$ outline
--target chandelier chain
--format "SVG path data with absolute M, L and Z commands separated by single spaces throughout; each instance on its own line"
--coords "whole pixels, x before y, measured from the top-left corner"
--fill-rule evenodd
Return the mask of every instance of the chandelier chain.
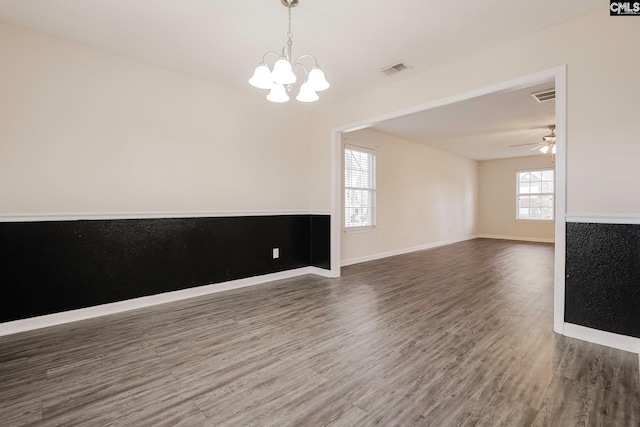
M 291 29 L 291 5 L 289 5 L 288 8 L 288 30 L 287 34 L 288 40 L 287 42 L 288 46 L 288 52 L 289 58 L 288 58 L 291 62 L 292 56 L 292 51 L 291 53 L 292 47 L 292 39 L 293 35 Z

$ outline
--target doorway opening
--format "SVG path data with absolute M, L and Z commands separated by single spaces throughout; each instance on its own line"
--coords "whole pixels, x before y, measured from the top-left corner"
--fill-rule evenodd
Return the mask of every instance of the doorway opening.
M 564 317 L 564 296 L 566 201 L 566 66 L 561 66 L 534 74 L 499 83 L 442 99 L 352 123 L 332 130 L 332 180 L 331 255 L 332 277 L 338 277 L 343 259 L 341 253 L 341 242 L 343 238 L 343 210 L 342 195 L 343 191 L 342 174 L 343 138 L 351 132 L 375 126 L 380 123 L 409 116 L 414 114 L 452 105 L 464 101 L 470 101 L 486 95 L 516 91 L 551 83 L 556 92 L 554 122 L 545 125 L 555 125 L 556 151 L 554 156 L 555 176 L 555 221 L 553 239 L 555 243 L 554 267 L 554 332 L 563 333 Z

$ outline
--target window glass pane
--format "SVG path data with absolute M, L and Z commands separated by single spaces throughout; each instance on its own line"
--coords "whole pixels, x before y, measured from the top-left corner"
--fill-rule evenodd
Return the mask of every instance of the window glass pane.
M 548 196 L 542 196 L 541 199 L 540 206 L 545 208 L 553 212 L 554 206 L 554 197 L 550 195 Z M 554 218 L 553 217 L 552 215 L 549 219 L 550 219 Z
M 541 183 L 539 182 L 532 182 L 530 185 L 530 193 L 533 194 L 537 194 L 541 193 Z
M 345 222 L 346 226 L 369 226 L 373 225 L 373 213 L 371 206 L 373 205 L 372 194 L 369 190 L 365 190 L 347 189 L 345 196 Z
M 554 199 L 553 194 L 555 189 L 554 180 L 554 170 L 539 170 L 537 171 L 527 171 L 517 172 L 517 219 L 538 220 L 554 220 Z
M 553 209 L 551 208 L 541 208 L 541 218 L 539 219 L 548 220 L 552 220 L 553 218 Z
M 542 177 L 542 171 L 533 171 L 535 172 L 530 172 L 530 180 L 533 181 L 541 181 Z
M 352 150 L 347 149 L 345 152 L 345 186 L 350 187 L 369 188 L 373 188 L 372 175 L 372 163 L 373 155 Z
M 546 170 L 542 171 L 542 179 L 548 181 L 553 181 L 554 179 L 554 171 L 552 170 Z
M 345 168 L 344 172 L 345 190 L 345 227 L 375 226 L 375 155 L 371 153 L 345 148 L 344 153 Z
M 532 196 L 531 199 L 530 206 L 533 207 L 540 207 L 541 205 L 541 197 L 536 195 L 537 196 Z
M 530 201 L 530 197 L 528 196 L 520 196 L 518 200 L 518 204 L 519 208 L 528 208 L 529 206 Z

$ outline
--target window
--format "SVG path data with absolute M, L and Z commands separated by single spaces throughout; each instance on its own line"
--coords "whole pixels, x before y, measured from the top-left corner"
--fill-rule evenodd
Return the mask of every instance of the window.
M 363 148 L 346 145 L 344 152 L 344 177 L 345 193 L 344 202 L 345 210 L 344 214 L 345 222 L 345 228 L 364 227 L 374 227 L 376 223 L 376 216 L 375 212 L 376 202 L 376 158 L 375 151 Z
M 554 170 L 531 170 L 517 172 L 517 220 L 537 220 L 550 221 L 554 220 Z

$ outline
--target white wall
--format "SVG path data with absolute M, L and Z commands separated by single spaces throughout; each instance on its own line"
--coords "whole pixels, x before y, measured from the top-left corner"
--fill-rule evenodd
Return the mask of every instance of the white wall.
M 567 212 L 572 213 L 611 213 L 630 214 L 640 212 L 640 198 L 631 183 L 640 181 L 640 169 L 637 165 L 640 154 L 640 119 L 640 58 L 633 42 L 640 39 L 640 21 L 636 18 L 610 17 L 607 7 L 597 12 L 451 64 L 349 99 L 317 112 L 312 151 L 314 158 L 312 205 L 312 209 L 327 209 L 331 203 L 331 152 L 330 129 L 348 125 L 412 107 L 567 64 Z
M 0 214 L 22 214 L 179 211 L 254 211 L 309 210 L 309 148 L 306 142 L 310 115 L 287 106 L 267 103 L 259 93 L 254 96 L 223 88 L 180 74 L 6 24 L 0 24 Z
M 537 155 L 522 157 L 484 161 L 478 163 L 479 178 L 478 235 L 486 236 L 549 242 L 554 241 L 554 222 L 544 221 L 526 221 L 516 220 L 516 171 L 531 169 L 555 168 L 550 155 Z
M 640 213 L 640 197 L 627 189 L 640 178 L 637 160 L 640 156 L 640 120 L 636 120 L 640 104 L 640 60 L 631 41 L 640 39 L 640 26 L 634 18 L 609 17 L 606 7 L 595 13 L 413 77 L 316 110 L 310 123 L 306 114 L 287 106 L 265 103 L 263 97 L 247 95 L 124 58 L 63 41 L 0 22 L 0 213 L 113 212 L 216 210 L 299 210 L 328 211 L 331 207 L 331 129 L 452 96 L 564 64 L 568 67 L 567 170 L 567 209 L 569 213 Z
M 343 134 L 343 142 L 376 150 L 377 216 L 377 225 L 374 231 L 343 233 L 341 241 L 341 258 L 345 264 L 381 255 L 443 242 L 465 239 L 476 234 L 477 200 L 477 162 L 423 145 L 369 129 Z

